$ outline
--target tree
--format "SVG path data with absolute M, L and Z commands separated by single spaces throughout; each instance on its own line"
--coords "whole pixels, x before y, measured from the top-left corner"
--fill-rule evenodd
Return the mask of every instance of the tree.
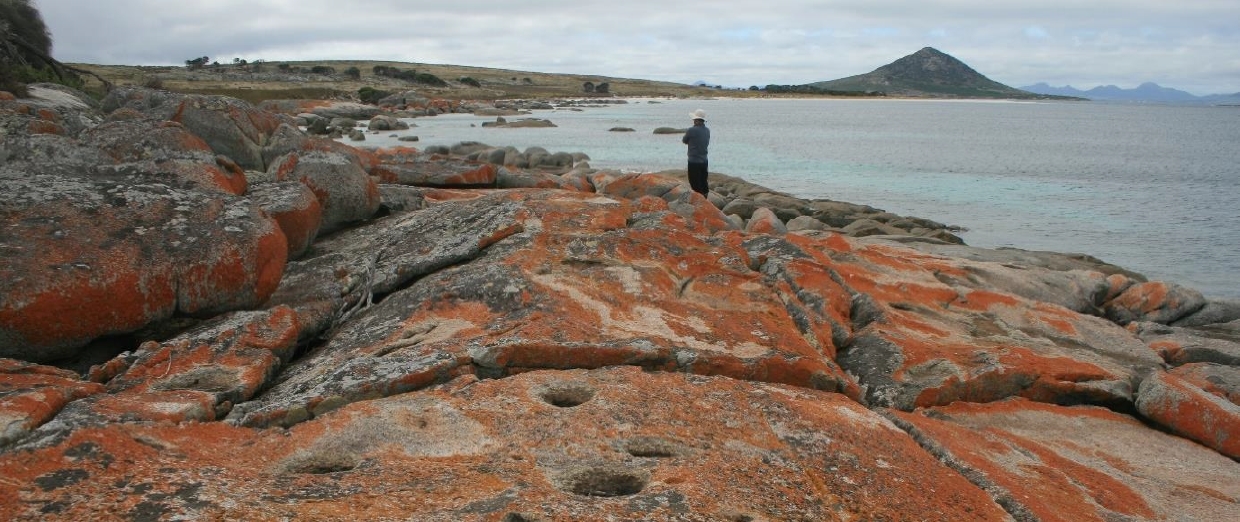
M 0 88 L 19 94 L 25 94 L 25 84 L 35 81 L 52 81 L 79 88 L 83 85 L 77 74 L 89 74 L 99 76 L 64 65 L 51 57 L 52 39 L 39 11 L 27 0 L 0 0 Z M 110 88 L 110 83 L 101 79 L 105 89 Z
M 595 93 L 608 94 L 610 88 L 609 83 L 605 82 L 601 82 L 595 86 Z
M 187 69 L 193 70 L 200 69 L 206 65 L 210 60 L 208 56 L 204 56 L 186 60 L 185 62 Z
M 46 58 L 50 57 L 52 46 L 52 38 L 38 10 L 27 0 L 0 0 L 0 34 L 3 38 L 3 58 L 7 63 L 11 60 L 21 64 L 38 68 L 51 65 Z
M 353 80 L 360 80 L 361 76 L 361 72 L 358 67 L 354 66 L 349 68 L 344 71 L 345 76 Z

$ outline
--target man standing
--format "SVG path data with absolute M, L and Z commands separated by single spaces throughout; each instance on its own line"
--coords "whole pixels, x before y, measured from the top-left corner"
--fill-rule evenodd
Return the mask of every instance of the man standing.
M 694 125 L 688 129 L 681 141 L 688 146 L 688 178 L 691 188 L 705 197 L 708 196 L 708 164 L 707 151 L 710 139 L 710 131 L 705 125 L 705 112 L 699 108 L 690 115 Z

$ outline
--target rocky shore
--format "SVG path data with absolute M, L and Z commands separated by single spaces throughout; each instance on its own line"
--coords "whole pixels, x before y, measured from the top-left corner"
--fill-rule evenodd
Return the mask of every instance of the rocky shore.
M 1240 520 L 1240 302 L 1212 300 L 1172 282 L 1154 281 L 1085 255 L 968 247 L 945 225 L 846 202 L 802 200 L 717 173 L 708 199 L 689 190 L 681 172 L 631 174 L 592 169 L 583 154 L 465 144 L 450 148 L 361 149 L 302 130 L 311 114 L 329 121 L 356 109 L 329 102 L 251 104 L 228 98 L 119 87 L 100 103 L 70 91 L 35 85 L 33 99 L 0 99 L 0 520 L 702 520 Z M 402 99 L 400 108 L 364 106 L 370 119 L 443 108 L 444 100 Z

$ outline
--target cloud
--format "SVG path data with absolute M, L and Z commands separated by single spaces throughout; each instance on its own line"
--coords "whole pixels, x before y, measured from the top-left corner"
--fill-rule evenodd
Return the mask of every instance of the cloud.
M 483 66 L 538 72 L 573 73 L 740 86 L 815 82 L 864 73 L 930 45 L 956 57 L 995 80 L 1015 86 L 1045 81 L 1087 88 L 1106 82 L 1130 87 L 1149 80 L 1200 93 L 1240 91 L 1234 49 L 1240 48 L 1240 32 L 1231 21 L 1240 19 L 1240 3 L 1203 0 L 1078 1 L 1055 0 L 1011 3 L 971 0 L 912 3 L 891 0 L 771 1 L 718 0 L 708 4 L 683 4 L 646 0 L 612 3 L 545 0 L 536 4 L 481 0 L 427 3 L 390 0 L 290 0 L 183 2 L 160 0 L 35 0 L 54 37 L 54 53 L 61 61 L 126 64 L 182 64 L 186 58 L 206 55 L 224 62 L 236 57 L 254 60 L 370 59 Z

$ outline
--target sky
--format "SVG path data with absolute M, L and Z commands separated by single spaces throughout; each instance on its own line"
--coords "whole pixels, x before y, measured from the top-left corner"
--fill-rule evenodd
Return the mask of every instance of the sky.
M 1129 89 L 1148 81 L 1202 95 L 1240 92 L 1240 0 L 927 0 L 919 2 L 880 0 L 718 0 L 695 2 L 628 0 L 618 2 L 475 0 L 33 0 L 53 37 L 53 56 L 62 62 L 137 65 L 179 65 L 202 55 L 224 64 L 236 58 L 271 62 L 338 59 L 383 60 L 693 83 L 738 87 L 812 83 L 865 73 L 929 46 L 953 56 L 993 80 L 1016 88 L 1041 82 L 1087 89 L 1106 84 Z

